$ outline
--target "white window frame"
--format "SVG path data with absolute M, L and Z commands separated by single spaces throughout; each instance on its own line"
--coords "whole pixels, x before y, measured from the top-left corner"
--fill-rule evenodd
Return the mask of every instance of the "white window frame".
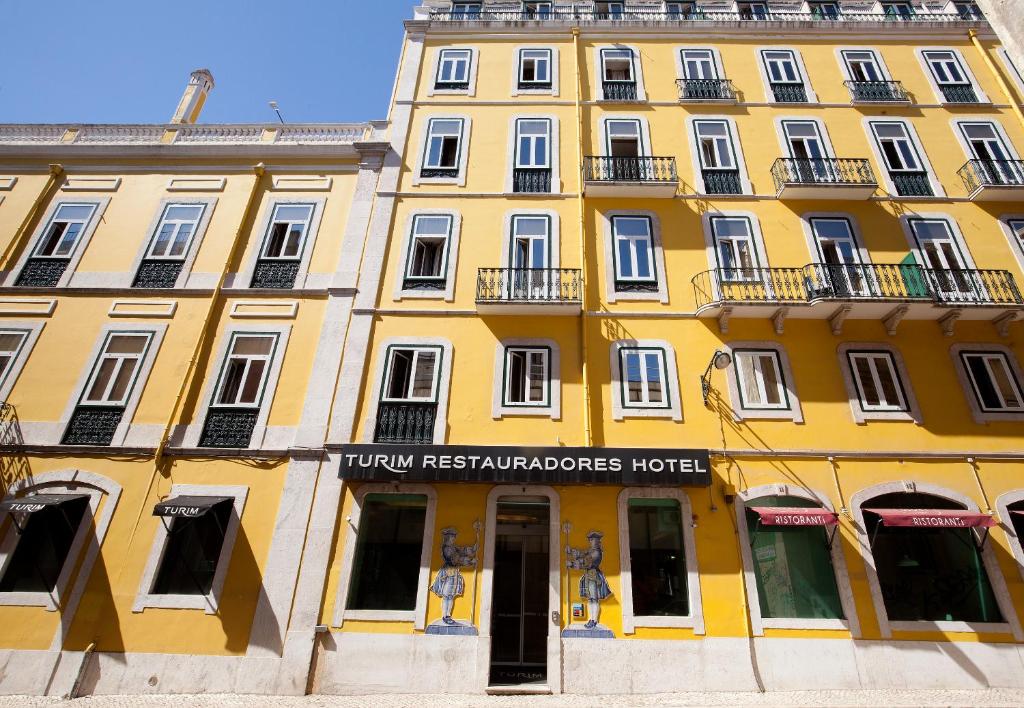
M 560 268 L 560 214 L 554 210 L 532 209 L 514 209 L 506 212 L 503 220 L 502 241 L 499 262 L 501 268 L 510 268 L 514 221 L 517 217 L 536 218 L 542 217 L 547 219 L 548 225 L 547 239 L 548 243 L 548 268 Z
M 923 417 L 912 384 L 908 369 L 901 353 L 897 348 L 889 344 L 876 342 L 848 342 L 840 345 L 837 349 L 839 368 L 843 378 L 847 393 L 852 417 L 859 426 L 871 421 L 907 421 L 922 425 Z M 858 382 L 859 378 L 853 370 L 850 354 L 868 352 L 877 355 L 887 355 L 904 401 L 904 410 L 889 408 L 868 409 L 864 406 L 861 397 L 861 388 Z
M 136 276 L 143 260 L 154 258 L 148 255 L 156 239 L 168 208 L 172 206 L 201 206 L 203 210 L 184 254 L 179 257 L 163 257 L 158 260 L 182 261 L 182 268 L 173 287 L 178 288 L 185 287 L 189 280 L 195 260 L 201 247 L 218 201 L 218 197 L 200 198 L 172 198 L 168 197 L 161 200 L 147 231 L 148 237 L 137 254 L 124 285 L 130 287 Z
M 23 338 L 19 347 L 5 371 L 0 371 L 0 400 L 12 401 L 11 393 L 27 362 L 45 326 L 46 321 L 6 320 L 0 320 L 0 333 L 19 332 L 23 334 Z
M 610 156 L 610 144 L 609 123 L 629 122 L 638 124 L 638 150 L 639 156 L 653 156 L 653 150 L 650 135 L 649 125 L 645 117 L 634 114 L 612 114 L 614 115 L 603 116 L 600 123 L 601 149 L 605 156 Z
M 413 187 L 422 184 L 443 184 L 460 186 L 465 186 L 467 175 L 467 165 L 472 123 L 471 118 L 465 115 L 440 114 L 428 116 L 422 119 L 419 140 L 419 154 L 416 161 L 412 179 Z M 459 140 L 457 170 L 454 177 L 423 177 L 421 172 L 425 169 L 434 169 L 427 166 L 426 162 L 429 152 L 429 144 L 431 135 L 431 126 L 434 121 L 461 121 L 461 135 Z
M 300 261 L 304 253 L 307 243 L 311 225 L 315 212 L 316 204 L 312 202 L 308 203 L 288 203 L 276 202 L 273 207 L 272 214 L 267 229 L 264 233 L 257 260 L 291 261 Z M 267 253 L 270 243 L 273 229 L 279 222 L 290 226 L 299 223 L 303 224 L 302 234 L 295 255 L 283 255 L 272 256 Z M 308 218 L 302 221 L 295 221 L 278 218 L 278 214 L 282 208 L 309 208 Z
M 741 407 L 747 410 L 786 410 L 790 408 L 787 383 L 783 374 L 779 352 L 771 349 L 742 349 L 736 348 L 733 352 L 733 370 L 739 395 L 741 400 Z M 763 359 L 767 359 L 773 363 L 776 382 L 776 391 L 768 390 L 762 363 Z M 747 390 L 744 384 L 744 378 L 740 376 L 740 369 L 750 365 L 757 391 Z M 772 393 L 780 399 L 777 404 L 768 402 L 768 398 Z M 751 404 L 755 394 L 764 402 L 757 406 Z
M 694 536 L 694 525 L 691 502 L 684 490 L 668 487 L 624 487 L 617 496 L 618 534 L 620 561 L 620 594 L 623 634 L 634 635 L 637 627 L 668 628 L 691 628 L 696 636 L 705 635 L 705 627 L 698 561 Z M 685 616 L 651 616 L 635 615 L 632 591 L 632 574 L 629 535 L 629 503 L 631 499 L 666 499 L 678 502 L 680 510 L 680 519 L 686 570 L 689 614 Z
M 865 242 L 858 221 L 854 215 L 846 212 L 806 212 L 800 215 L 801 224 L 812 263 L 823 263 L 824 259 L 818 236 L 814 229 L 813 221 L 820 220 L 841 220 L 847 222 L 859 264 L 868 265 L 872 263 L 870 254 L 864 244 Z
M 519 196 L 532 193 L 513 193 L 514 172 L 518 158 L 518 127 L 519 121 L 547 121 L 549 126 L 548 139 L 548 169 L 550 170 L 551 188 L 550 194 L 561 194 L 562 188 L 560 169 L 560 128 L 558 116 L 551 114 L 517 114 L 510 117 L 509 121 L 507 154 L 510 158 L 507 163 L 504 185 L 505 194 Z
M 992 103 L 990 99 L 975 75 L 965 57 L 957 48 L 945 46 L 926 46 L 916 48 L 915 51 L 925 76 L 939 105 L 964 105 L 962 104 L 948 104 L 941 89 L 941 84 L 935 75 L 926 54 L 936 52 L 943 52 L 952 53 L 969 84 L 973 87 L 977 100 L 975 105 Z
M 1019 105 L 1024 102 L 1024 76 L 1011 59 L 1005 47 L 999 46 L 995 49 L 1002 62 L 1005 71 L 1010 77 L 1017 94 L 1016 101 Z
M 492 418 L 496 420 L 512 416 L 539 416 L 557 420 L 561 419 L 561 368 L 559 346 L 554 340 L 541 338 L 512 338 L 499 341 L 495 349 L 493 382 L 492 389 Z M 517 350 L 544 350 L 547 355 L 547 401 L 541 404 L 508 404 L 504 397 L 507 391 L 507 369 L 506 362 L 508 351 L 512 349 Z
M 882 78 L 879 80 L 886 81 L 893 81 L 892 76 L 881 52 L 876 47 L 860 46 L 841 46 L 835 48 L 835 55 L 843 77 L 847 81 L 857 81 L 852 74 L 846 57 L 847 53 L 867 53 L 871 54 Z
M 510 95 L 514 97 L 521 95 L 549 95 L 555 97 L 559 96 L 559 48 L 551 45 L 516 45 L 513 49 L 515 60 L 512 67 L 512 79 Z M 545 51 L 549 53 L 549 74 L 551 81 L 551 88 L 520 88 L 519 84 L 523 57 L 523 53 L 531 51 Z
M 24 249 L 15 267 L 9 272 L 5 285 L 13 287 L 29 259 L 33 257 L 50 227 L 61 205 L 89 205 L 93 207 L 91 215 L 79 235 L 72 251 L 67 257 L 69 262 L 56 287 L 65 287 L 69 285 L 76 274 L 77 267 L 106 211 L 110 201 L 110 196 L 80 199 L 59 199 L 53 202 L 37 226 L 28 246 Z
M 757 215 L 753 212 L 743 211 L 729 211 L 713 212 L 707 211 L 702 216 L 702 228 L 705 239 L 705 251 L 709 269 L 718 273 L 721 269 L 718 247 L 718 238 L 715 232 L 714 221 L 718 219 L 742 219 L 748 222 L 750 229 L 750 236 L 753 242 L 754 254 L 757 260 L 756 268 L 769 268 L 770 264 L 767 258 L 763 236 Z M 716 292 L 716 299 L 720 299 L 720 293 Z M 717 291 L 717 277 L 715 281 Z M 759 272 L 756 278 L 760 278 Z
M 267 389 L 271 366 L 274 360 L 279 339 L 275 333 L 242 333 L 236 332 L 231 334 L 228 344 L 226 358 L 222 360 L 211 405 L 219 409 L 239 408 L 243 409 L 260 408 Z M 242 381 L 244 383 L 254 361 L 263 361 L 264 365 L 256 402 L 240 402 L 224 403 L 219 400 L 223 392 L 228 363 L 233 354 L 235 344 L 242 339 L 270 339 L 272 343 L 269 353 L 262 355 L 247 355 Z
M 156 227 L 151 233 L 150 239 L 145 251 L 145 259 L 168 261 L 182 261 L 187 255 L 195 238 L 206 211 L 206 204 L 202 202 L 196 203 L 187 203 L 170 201 L 162 205 L 159 220 Z M 177 241 L 177 237 L 183 225 L 190 225 L 191 229 L 180 255 L 173 255 L 169 253 L 159 254 L 154 253 L 159 234 L 163 233 L 163 227 L 168 224 L 174 224 L 174 230 L 168 246 Z M 170 219 L 170 209 L 199 209 L 197 218 L 191 220 L 177 219 Z
M 408 346 L 392 345 L 385 350 L 385 358 L 384 378 L 382 382 L 380 401 L 384 403 L 437 403 L 440 370 L 443 365 L 442 357 L 443 351 L 439 346 Z M 425 397 L 414 397 L 410 389 L 402 398 L 392 398 L 384 393 L 390 386 L 395 351 L 409 351 L 413 352 L 412 363 L 412 375 L 409 381 L 410 388 L 415 384 L 415 371 L 422 355 L 429 353 L 435 356 L 434 370 L 432 378 L 430 395 Z
M 968 343 L 951 345 L 950 352 L 959 381 L 975 422 L 979 424 L 1010 421 L 1015 422 L 1024 421 L 1024 408 L 1002 411 L 984 410 L 972 375 L 963 361 L 963 355 L 980 354 L 996 354 L 1002 356 L 1015 385 L 1019 396 L 1024 396 L 1024 375 L 1013 351 L 1008 347 L 996 344 Z
M 824 155 L 823 159 L 835 159 L 836 157 L 827 127 L 823 119 L 807 116 L 777 116 L 774 120 L 777 135 L 782 155 L 788 158 L 792 158 L 792 147 L 786 125 L 793 124 L 811 124 L 815 126 L 816 132 L 821 144 Z
M 611 303 L 619 301 L 656 301 L 664 304 L 668 304 L 668 275 L 666 270 L 660 221 L 656 212 L 639 210 L 615 210 L 602 214 L 604 237 L 605 292 L 607 301 Z M 616 245 L 613 229 L 613 220 L 620 217 L 647 218 L 651 225 L 651 232 L 653 256 L 653 264 L 656 280 L 657 289 L 649 292 L 620 292 L 616 290 Z
M 967 159 L 972 160 L 981 159 L 976 157 L 966 135 L 965 127 L 972 125 L 986 125 L 992 128 L 994 134 L 1006 152 L 1008 160 L 1020 160 L 1019 154 L 1001 122 L 996 117 L 988 117 L 979 119 L 957 118 L 951 119 L 951 126 L 955 136 Z
M 698 51 L 710 53 L 712 65 L 713 65 L 716 79 L 721 80 L 727 80 L 720 52 L 718 48 L 710 45 L 678 45 L 673 48 L 676 65 L 676 77 L 680 80 L 684 80 L 688 78 L 684 61 L 682 57 L 683 52 Z
M 740 491 L 735 505 L 736 521 L 751 623 L 752 635 L 764 636 L 765 630 L 784 629 L 813 630 L 847 630 L 854 639 L 860 638 L 861 630 L 851 583 L 843 549 L 843 544 L 837 534 L 830 551 L 840 603 L 846 619 L 808 618 L 764 618 L 761 613 L 759 596 L 751 551 L 746 513 L 749 502 L 767 496 L 782 496 L 798 498 L 813 502 L 830 511 L 834 511 L 835 507 L 827 497 L 814 490 L 785 483 L 761 485 Z M 831 533 L 825 526 L 825 534 Z
M 1024 272 L 1024 213 L 1016 213 L 1012 214 L 1004 214 L 999 216 L 999 223 L 1009 243 L 1012 252 L 1016 260 L 1020 269 Z M 1022 224 L 1022 230 L 1019 236 L 1013 227 L 1011 222 L 1018 222 Z
M 726 343 L 721 347 L 732 356 L 732 362 L 723 372 L 726 378 L 733 418 L 737 422 L 745 420 L 789 420 L 795 423 L 804 423 L 801 402 L 797 393 L 794 374 L 785 348 L 777 342 L 759 340 L 761 341 L 738 341 Z M 785 398 L 788 403 L 786 407 L 760 408 L 747 407 L 739 389 L 736 354 L 737 350 L 754 350 L 760 352 L 773 352 L 779 365 L 780 383 L 784 387 Z
M 886 189 L 891 196 L 897 196 L 897 190 L 891 176 L 887 161 L 880 146 L 873 126 L 877 124 L 898 123 L 902 125 L 907 137 L 915 151 L 915 155 L 921 164 L 921 170 L 927 174 L 934 195 L 930 197 L 898 197 L 901 201 L 914 200 L 932 200 L 945 198 L 946 193 L 942 184 L 937 177 L 931 162 L 920 140 L 915 126 L 909 119 L 894 117 L 879 118 L 875 117 L 866 117 L 862 119 L 869 146 L 874 157 Z
M 293 290 L 298 290 L 315 286 L 325 279 L 329 281 L 330 274 L 309 273 L 309 268 L 316 245 L 326 203 L 326 197 L 290 198 L 272 198 L 263 204 L 259 231 L 251 232 L 258 238 L 253 238 L 241 270 L 229 287 L 233 289 L 249 289 L 258 260 L 263 259 L 263 252 L 269 236 L 274 216 L 279 206 L 315 205 L 306 230 Z M 294 261 L 293 258 L 272 260 Z
M 210 591 L 207 595 L 193 594 L 156 594 L 152 592 L 169 540 L 168 528 L 178 519 L 150 516 L 155 527 L 154 538 L 139 587 L 131 609 L 132 613 L 142 613 L 147 608 L 182 609 L 204 610 L 205 614 L 212 615 L 217 614 L 233 551 L 239 532 L 241 519 L 249 491 L 248 486 L 231 486 L 172 484 L 168 497 L 180 496 L 229 497 L 233 499 L 232 512 L 229 516 Z
M 640 51 L 634 45 L 614 44 L 607 44 L 603 45 L 597 45 L 593 48 L 594 58 L 594 74 L 597 84 L 595 93 L 598 101 L 605 101 L 612 100 L 604 96 L 604 50 L 627 50 L 632 52 L 632 67 L 633 79 L 636 85 L 636 102 L 641 103 L 648 101 L 645 85 Z
M 919 265 L 923 268 L 928 268 L 927 260 L 922 250 L 912 223 L 918 221 L 941 221 L 946 223 L 952 240 L 958 248 L 959 253 L 963 260 L 965 269 L 976 269 L 977 267 L 958 223 L 950 214 L 938 212 L 920 212 L 909 215 L 901 215 L 899 219 L 909 246 Z
M 431 484 L 403 483 L 400 488 L 388 483 L 370 483 L 361 485 L 355 492 L 348 521 L 348 531 L 345 540 L 331 626 L 340 629 L 346 620 L 359 621 L 376 621 L 411 622 L 415 630 L 425 629 L 432 556 L 434 548 L 434 531 L 437 507 L 437 492 Z M 415 609 L 411 611 L 391 610 L 346 610 L 349 593 L 361 516 L 366 497 L 372 495 L 396 494 L 409 494 L 425 496 L 427 501 Z
M 766 103 L 779 104 L 776 100 L 771 86 L 772 82 L 768 72 L 765 52 L 788 52 L 792 54 L 795 66 L 799 74 L 807 96 L 807 103 L 796 105 L 806 105 L 819 103 L 818 98 L 814 90 L 800 51 L 796 46 L 760 46 L 755 48 L 757 59 L 757 65 L 762 79 Z M 780 105 L 795 105 L 783 101 Z
M 400 271 L 396 272 L 393 298 L 396 302 L 405 299 L 437 299 L 452 303 L 454 296 L 462 215 L 457 211 L 445 209 L 418 209 L 409 213 L 406 219 L 401 244 L 402 263 Z M 442 275 L 445 285 L 444 290 L 412 290 L 404 289 L 404 282 L 409 269 L 413 242 L 413 231 L 417 217 L 446 216 L 450 218 L 450 226 Z
M 612 380 L 611 379 L 613 420 L 620 421 L 630 418 L 667 418 L 680 423 L 683 419 L 679 379 L 674 348 L 668 341 L 652 339 L 631 339 L 613 341 L 610 348 Z M 667 406 L 651 407 L 643 407 L 627 403 L 624 399 L 624 378 L 621 366 L 621 351 L 636 349 L 659 349 L 663 352 L 664 376 L 663 382 Z
M 130 398 L 138 381 L 141 370 L 147 358 L 149 350 L 153 343 L 153 332 L 145 330 L 140 331 L 123 330 L 109 332 L 100 350 L 99 355 L 92 363 L 92 370 L 81 393 L 78 405 L 85 407 L 124 407 Z M 104 361 L 109 359 L 115 361 L 115 368 L 110 378 L 104 399 L 99 401 L 86 401 L 86 395 L 94 385 Z M 107 348 L 114 337 L 144 338 L 145 341 L 141 352 L 134 356 L 127 356 L 119 354 L 107 354 Z M 128 359 L 137 360 L 124 396 L 117 400 L 111 400 L 106 397 Z
M 381 402 L 385 375 L 390 358 L 388 352 L 394 348 L 421 348 L 426 347 L 441 348 L 441 357 L 435 382 L 435 393 L 436 409 L 433 436 L 433 444 L 444 444 L 446 435 L 448 406 L 453 364 L 453 346 L 449 340 L 437 337 L 415 337 L 402 336 L 387 338 L 376 344 L 376 354 L 373 368 L 372 395 L 367 401 L 366 410 L 362 432 L 362 442 L 373 443 L 378 410 Z
M 437 48 L 434 53 L 433 64 L 426 92 L 428 97 L 438 95 L 454 95 L 475 96 L 477 81 L 477 69 L 479 61 L 479 50 L 474 47 L 447 46 Z M 469 65 L 467 69 L 467 79 L 468 87 L 464 89 L 436 88 L 439 80 L 439 73 L 443 59 L 443 55 L 447 52 L 456 52 L 461 51 L 469 53 Z
M 696 123 L 701 122 L 721 122 L 727 125 L 741 186 L 741 195 L 713 195 L 715 199 L 724 198 L 736 198 L 753 195 L 754 191 L 748 173 L 739 133 L 734 117 L 722 115 L 701 115 L 699 116 L 688 116 L 686 120 L 686 132 L 688 136 L 695 187 L 697 194 L 706 194 L 707 192 L 703 176 L 701 150 L 697 136 Z

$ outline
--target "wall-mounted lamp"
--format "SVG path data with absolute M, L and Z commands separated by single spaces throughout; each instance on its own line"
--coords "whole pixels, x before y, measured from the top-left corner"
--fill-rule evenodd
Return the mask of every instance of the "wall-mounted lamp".
M 700 378 L 704 405 L 707 406 L 710 392 L 710 379 L 713 369 L 726 369 L 732 362 L 732 357 L 728 352 L 716 349 L 706 369 Z

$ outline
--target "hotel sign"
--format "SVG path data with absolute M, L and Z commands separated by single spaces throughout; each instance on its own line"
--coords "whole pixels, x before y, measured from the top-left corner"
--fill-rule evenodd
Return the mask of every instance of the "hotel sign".
M 572 484 L 710 486 L 710 468 L 708 451 L 689 449 L 532 447 L 498 446 L 352 444 L 341 447 L 339 476 L 343 479 L 362 481 L 401 481 Z

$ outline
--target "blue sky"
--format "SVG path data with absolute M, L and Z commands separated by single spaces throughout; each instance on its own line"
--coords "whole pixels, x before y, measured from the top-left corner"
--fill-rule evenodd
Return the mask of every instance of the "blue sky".
M 222 0 L 158 2 L 154 0 L 4 0 L 0 22 L 0 42 L 5 58 L 0 64 L 0 122 L 163 123 L 170 118 L 192 69 L 208 67 L 217 82 L 199 122 L 265 122 L 278 120 L 266 103 L 276 99 L 287 122 L 343 122 L 385 118 L 401 45 L 403 20 L 412 16 L 412 0 Z

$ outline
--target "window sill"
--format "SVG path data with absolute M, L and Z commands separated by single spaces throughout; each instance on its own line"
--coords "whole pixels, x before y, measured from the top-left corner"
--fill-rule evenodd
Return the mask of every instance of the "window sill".
M 829 630 L 850 631 L 850 626 L 848 620 L 817 618 L 761 618 L 761 627 L 765 629 L 823 630 Z
M 622 421 L 631 418 L 663 418 L 675 421 L 682 421 L 682 415 L 671 408 L 633 408 L 623 407 L 614 413 L 613 419 L 617 421 Z
M 549 418 L 553 420 L 557 420 L 561 417 L 552 405 L 538 406 L 517 406 L 501 405 L 492 413 L 492 418 L 496 420 L 506 417 L 532 417 Z
M 803 423 L 803 416 L 794 411 L 789 409 L 781 410 L 763 410 L 739 408 L 733 411 L 733 420 L 739 422 L 746 420 L 786 420 L 796 423 Z
M 365 621 L 415 622 L 416 616 L 416 610 L 406 611 L 368 610 L 345 610 L 342 615 L 342 620 Z
M 979 634 L 984 633 L 1012 634 L 1012 629 L 1009 623 L 992 623 L 952 621 L 890 621 L 889 626 L 893 632 L 942 632 Z
M 919 418 L 906 411 L 865 411 L 857 407 L 855 411 L 855 422 L 859 425 L 865 425 L 870 422 L 905 422 L 914 423 L 919 425 L 923 423 Z
M 43 608 L 49 612 L 55 612 L 59 609 L 57 604 L 49 593 L 41 592 L 4 592 L 0 594 L 0 606 L 39 607 Z
M 692 616 L 633 616 L 623 611 L 623 634 L 635 634 L 636 628 L 671 628 L 694 629 L 696 634 L 703 635 L 703 630 L 697 630 L 697 619 Z
M 181 609 L 204 610 L 207 615 L 217 614 L 218 608 L 218 602 L 212 593 L 208 595 L 160 594 L 144 594 L 137 597 L 132 607 L 132 613 L 142 613 L 146 608 L 161 609 Z

